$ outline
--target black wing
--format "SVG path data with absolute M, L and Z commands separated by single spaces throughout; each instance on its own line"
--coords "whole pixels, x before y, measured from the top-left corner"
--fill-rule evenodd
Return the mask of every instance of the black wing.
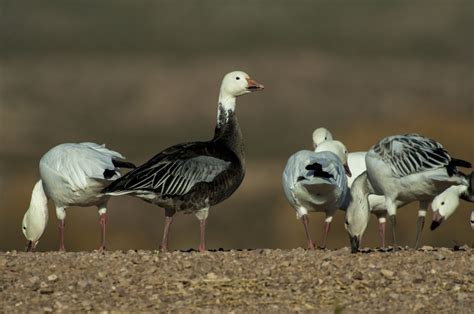
M 165 197 L 183 195 L 190 191 L 197 184 L 203 182 L 211 182 L 218 175 L 229 168 L 231 161 L 215 157 L 211 153 L 203 142 L 195 142 L 197 143 L 182 144 L 171 147 L 158 154 L 146 163 L 123 176 L 104 189 L 104 193 L 108 193 L 130 191 L 151 191 Z

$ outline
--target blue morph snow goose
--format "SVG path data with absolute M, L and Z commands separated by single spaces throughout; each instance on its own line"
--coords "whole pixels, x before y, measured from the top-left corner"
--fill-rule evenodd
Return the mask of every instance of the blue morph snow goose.
M 168 233 L 175 213 L 181 211 L 188 213 L 194 212 L 200 223 L 200 238 L 199 251 L 205 251 L 205 228 L 208 212 L 210 207 L 227 199 L 239 186 L 244 178 L 245 170 L 244 150 L 241 131 L 235 112 L 236 100 L 237 96 L 264 89 L 262 85 L 251 79 L 245 72 L 235 71 L 224 76 L 220 90 L 218 105 L 217 125 L 213 139 L 206 142 L 194 142 L 175 145 L 159 153 L 150 160 L 122 177 L 106 188 L 104 192 L 111 195 L 119 195 L 128 194 L 157 205 L 165 209 L 165 223 L 163 236 L 160 247 L 162 251 L 168 251 Z
M 376 194 L 385 196 L 385 202 L 392 230 L 393 246 L 397 247 L 395 228 L 396 220 L 397 202 L 408 203 L 416 200 L 429 202 L 432 198 L 452 185 L 468 185 L 467 178 L 462 174 L 458 172 L 457 167 L 472 167 L 469 162 L 453 158 L 449 154 L 441 144 L 429 138 L 416 134 L 390 136 L 381 140 L 368 151 L 366 158 L 366 162 L 368 178 L 373 189 Z
M 54 202 L 57 217 L 60 221 L 60 237 L 59 250 L 65 251 L 64 238 L 66 208 L 72 206 L 97 206 L 99 210 L 99 220 L 102 236 L 100 250 L 105 250 L 105 235 L 107 203 L 110 197 L 101 193 L 102 189 L 114 180 L 120 177 L 119 168 L 134 168 L 135 166 L 131 163 L 123 161 L 124 157 L 119 153 L 108 149 L 103 145 L 87 142 L 83 143 L 68 143 L 57 145 L 44 154 L 39 163 L 40 179 L 35 185 L 32 194 L 30 205 L 22 220 L 22 230 L 28 241 L 27 251 L 34 250 L 47 225 L 48 215 L 48 198 Z
M 325 212 L 326 216 L 322 247 L 326 247 L 327 235 L 329 231 L 331 222 L 335 213 L 338 208 L 344 208 L 348 201 L 347 197 L 348 193 L 347 180 L 346 174 L 350 176 L 350 171 L 347 165 L 347 150 L 343 144 L 338 141 L 328 140 L 317 146 L 315 151 L 303 150 L 292 155 L 289 159 L 284 170 L 282 180 L 284 191 L 288 201 L 292 207 L 296 210 L 297 218 L 302 220 L 305 230 L 308 243 L 308 248 L 313 249 L 314 245 L 309 232 L 309 223 L 308 212 Z

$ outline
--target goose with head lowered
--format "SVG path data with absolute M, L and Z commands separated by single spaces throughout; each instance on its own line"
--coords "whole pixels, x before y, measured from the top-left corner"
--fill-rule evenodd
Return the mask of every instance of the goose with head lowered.
M 369 197 L 374 196 L 374 190 L 368 179 L 366 170 L 356 178 L 353 183 L 351 189 L 351 193 L 352 197 L 347 209 L 345 227 L 349 236 L 351 245 L 352 253 L 357 253 L 364 233 L 369 221 L 369 214 L 372 209 L 372 204 Z M 456 209 L 459 204 L 459 192 L 465 189 L 465 185 L 453 185 L 437 196 L 431 201 L 433 212 L 433 222 L 431 226 L 431 230 L 437 227 L 440 223 L 448 218 Z M 467 194 L 462 196 L 467 201 L 473 202 L 472 197 L 467 197 Z M 396 204 L 406 205 L 397 199 Z
M 328 234 L 333 217 L 337 209 L 344 208 L 348 201 L 347 197 L 348 193 L 347 180 L 346 174 L 350 176 L 351 173 L 347 164 L 347 148 L 339 141 L 331 140 L 327 140 L 316 147 L 315 151 L 303 150 L 292 155 L 289 159 L 284 170 L 282 180 L 284 192 L 287 199 L 290 204 L 296 211 L 297 219 L 301 219 L 304 226 L 308 244 L 308 248 L 312 249 L 315 247 L 310 235 L 308 212 L 325 212 L 326 216 L 322 247 L 325 248 Z
M 123 156 L 119 153 L 108 149 L 103 145 L 86 142 L 84 143 L 67 143 L 58 145 L 49 150 L 41 159 L 39 163 L 40 179 L 35 185 L 32 194 L 30 205 L 22 220 L 22 230 L 28 241 L 27 251 L 34 250 L 47 225 L 48 215 L 48 198 L 54 202 L 57 217 L 60 222 L 59 226 L 60 236 L 59 250 L 65 251 L 64 236 L 66 212 L 66 208 L 72 206 L 97 206 L 99 210 L 101 233 L 102 238 L 99 250 L 105 250 L 105 235 L 107 204 L 110 197 L 101 193 L 102 189 L 120 176 L 119 168 L 135 168 L 133 164 L 125 161 Z
M 377 218 L 379 223 L 379 233 L 381 240 L 381 247 L 385 248 L 385 228 L 387 211 L 385 205 L 385 197 L 382 195 L 369 194 L 368 197 L 370 212 L 374 214 Z M 348 155 L 348 165 L 352 172 L 352 176 L 348 178 L 348 182 L 349 188 L 352 188 L 353 183 L 359 175 L 366 171 L 366 163 L 365 159 L 368 152 L 350 152 Z M 419 248 L 419 245 L 427 211 L 430 203 L 426 201 L 420 201 L 419 204 L 415 244 L 415 248 Z M 328 138 L 332 139 L 333 137 L 332 133 L 325 128 L 317 128 L 313 134 L 313 138 L 315 147 L 320 144 Z M 402 207 L 407 204 L 397 199 L 396 204 L 398 208 Z M 347 228 L 347 225 L 351 219 L 346 219 L 345 223 L 346 225 L 346 229 L 353 229 L 351 228 Z
M 445 190 L 445 191 L 434 198 L 432 204 L 433 215 L 431 227 L 430 226 L 431 230 L 435 230 L 438 227 L 454 213 L 458 207 L 460 203 L 461 198 L 469 202 L 474 203 L 474 195 L 473 188 L 472 184 L 474 183 L 474 171 L 469 177 L 469 186 L 463 185 L 454 185 Z
M 384 197 L 377 195 L 369 195 L 370 212 L 376 216 L 379 222 L 379 232 L 381 240 L 381 247 L 385 247 L 385 233 L 386 211 L 384 207 Z M 348 187 L 351 188 L 354 181 L 362 172 L 366 171 L 365 160 L 366 152 L 349 152 L 347 159 L 347 163 L 352 175 L 347 177 Z M 315 148 L 326 140 L 331 140 L 334 138 L 331 132 L 327 128 L 319 127 L 313 133 L 313 144 Z
M 463 174 L 459 173 L 457 167 L 472 167 L 469 162 L 451 157 L 441 144 L 429 138 L 416 134 L 406 134 L 386 137 L 373 146 L 366 155 L 366 162 L 368 178 L 375 194 L 385 196 L 385 204 L 392 230 L 393 246 L 397 249 L 396 235 L 395 231 L 396 221 L 397 202 L 408 203 L 413 201 L 430 202 L 437 195 L 452 185 L 468 185 L 467 179 Z
M 205 229 L 209 208 L 227 199 L 240 185 L 245 175 L 245 162 L 242 135 L 235 112 L 236 97 L 264 89 L 262 85 L 251 79 L 248 74 L 241 71 L 235 71 L 225 75 L 221 85 L 218 103 L 217 123 L 214 136 L 211 140 L 204 142 L 193 142 L 175 145 L 160 152 L 147 162 L 122 177 L 104 189 L 104 193 L 111 195 L 130 195 L 165 208 L 165 225 L 160 248 L 163 252 L 168 250 L 168 236 L 171 223 L 176 212 L 194 213 L 200 222 L 200 238 L 199 251 L 205 251 Z

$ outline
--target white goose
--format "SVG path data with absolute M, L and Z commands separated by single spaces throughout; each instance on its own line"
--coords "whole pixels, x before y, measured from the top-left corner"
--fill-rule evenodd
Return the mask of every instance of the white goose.
M 396 235 L 395 231 L 396 221 L 397 201 L 405 204 L 416 200 L 428 203 L 433 197 L 452 185 L 468 185 L 466 177 L 457 171 L 457 166 L 464 167 L 471 167 L 471 163 L 458 159 L 452 158 L 440 143 L 426 137 L 416 134 L 390 136 L 381 140 L 368 151 L 366 158 L 367 174 L 375 194 L 385 195 L 385 204 L 392 229 L 393 246 L 397 249 Z
M 314 245 L 309 232 L 309 223 L 308 212 L 325 212 L 326 216 L 322 248 L 326 246 L 327 235 L 336 210 L 345 207 L 349 200 L 347 198 L 348 192 L 346 172 L 350 177 L 350 171 L 347 165 L 347 150 L 343 144 L 338 141 L 328 140 L 317 146 L 315 151 L 302 150 L 296 153 L 289 158 L 283 173 L 283 186 L 285 194 L 291 206 L 296 210 L 297 218 L 302 220 L 305 230 L 308 242 L 308 248 L 313 249 Z
M 35 185 L 32 194 L 30 205 L 23 218 L 22 230 L 28 241 L 27 251 L 34 250 L 47 225 L 48 215 L 47 201 L 49 197 L 54 203 L 59 221 L 60 239 L 59 250 L 65 251 L 64 240 L 64 235 L 66 208 L 72 206 L 97 206 L 99 210 L 99 220 L 102 238 L 100 250 L 105 249 L 105 233 L 107 204 L 109 196 L 102 194 L 101 190 L 115 179 L 120 178 L 119 168 L 134 168 L 134 164 L 121 160 L 125 158 L 119 153 L 108 149 L 103 145 L 88 142 L 84 143 L 67 143 L 58 145 L 49 150 L 41 159 L 39 163 L 40 179 Z
M 445 191 L 434 198 L 432 203 L 433 215 L 431 227 L 430 226 L 431 230 L 435 230 L 442 222 L 446 220 L 455 212 L 458 207 L 460 202 L 460 198 L 472 203 L 474 202 L 474 194 L 472 190 L 472 183 L 474 180 L 474 173 L 471 173 L 470 177 L 471 181 L 470 186 L 462 185 L 454 185 L 445 190 Z
M 376 216 L 379 222 L 379 232 L 381 240 L 381 248 L 385 247 L 385 233 L 386 217 L 387 211 L 385 205 L 385 197 L 382 195 L 369 194 L 368 197 L 370 212 Z M 348 178 L 348 185 L 350 189 L 355 179 L 366 170 L 366 164 L 365 159 L 368 152 L 350 152 L 348 155 L 348 165 L 352 172 L 352 176 Z M 430 203 L 425 201 L 420 201 L 419 205 L 416 236 L 415 244 L 415 248 L 418 248 L 421 235 L 424 225 L 426 213 Z M 317 129 L 313 133 L 313 138 L 315 147 L 323 142 L 327 138 L 332 139 L 333 135 L 327 128 L 322 127 Z M 399 208 L 407 204 L 397 200 L 397 207 Z M 346 223 L 348 222 L 346 218 Z

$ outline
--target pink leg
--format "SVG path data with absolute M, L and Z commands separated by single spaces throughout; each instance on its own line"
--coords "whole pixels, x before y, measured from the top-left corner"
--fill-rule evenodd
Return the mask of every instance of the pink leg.
M 105 251 L 106 249 L 105 241 L 106 235 L 106 229 L 107 217 L 106 213 L 102 214 L 101 214 L 99 218 L 99 222 L 101 230 L 101 245 L 98 250 L 99 251 Z
M 170 227 L 173 221 L 173 216 L 165 216 L 165 223 L 162 241 L 160 247 L 160 251 L 163 252 L 168 252 L 168 236 Z
M 207 218 L 206 219 L 200 220 L 200 243 L 198 248 L 199 252 L 205 252 L 206 250 L 205 232 L 205 230 Z
M 62 220 L 60 220 L 59 228 L 60 234 L 60 238 L 59 251 L 65 251 L 64 239 L 65 221 L 63 218 Z
M 379 233 L 381 240 L 381 248 L 385 248 L 385 222 L 381 223 L 379 223 Z
M 307 214 L 304 214 L 301 219 L 303 223 L 308 242 L 308 249 L 313 249 L 315 248 L 314 243 L 311 238 L 311 236 L 309 230 L 309 218 Z
M 331 224 L 331 222 L 325 222 L 325 225 L 323 237 L 323 243 L 321 248 L 323 249 L 326 248 L 327 237 L 330 230 Z

